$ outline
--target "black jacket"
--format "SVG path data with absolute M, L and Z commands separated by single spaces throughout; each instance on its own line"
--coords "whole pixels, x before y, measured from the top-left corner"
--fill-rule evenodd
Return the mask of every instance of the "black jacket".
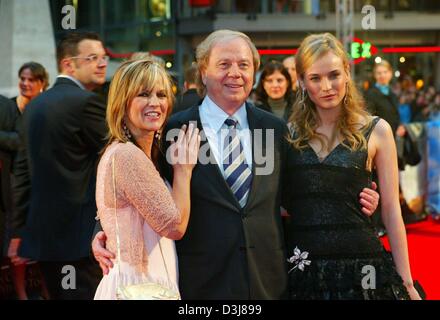
M 201 103 L 201 99 L 199 95 L 198 94 L 196 89 L 189 89 L 177 98 L 176 101 L 175 107 L 173 109 L 173 114 L 177 113 L 184 110 L 188 109 L 193 106 Z
M 230 189 L 216 163 L 203 164 L 199 162 L 194 169 L 191 182 L 191 210 L 188 228 L 182 240 L 176 242 L 179 265 L 179 286 L 183 299 L 284 299 L 287 288 L 287 269 L 285 248 L 280 211 L 281 199 L 282 175 L 287 146 L 283 137 L 287 131 L 286 125 L 280 119 L 247 103 L 246 107 L 249 126 L 254 134 L 258 128 L 263 134 L 263 144 L 259 148 L 258 143 L 254 144 L 253 153 L 253 181 L 247 205 L 242 209 Z M 198 105 L 172 116 L 165 131 L 176 128 L 195 120 L 200 130 L 202 129 Z M 256 167 L 265 167 L 256 161 L 263 150 L 263 156 L 266 150 L 274 154 L 272 174 L 266 175 L 255 175 Z M 206 138 L 201 144 L 201 153 L 210 153 Z M 274 135 L 274 141 L 266 140 L 266 134 L 271 128 Z M 271 143 L 274 147 L 273 152 L 267 148 Z
M 1 99 L 0 104 L 1 105 L 0 112 L 0 149 L 5 151 L 14 152 L 18 150 L 20 144 L 20 140 L 18 132 L 20 127 L 20 122 L 21 115 L 14 98 L 11 100 L 0 96 Z
M 293 109 L 293 104 L 287 104 L 287 105 L 284 111 L 283 117 L 282 119 L 287 123 L 292 113 Z M 261 103 L 257 102 L 256 105 L 259 108 L 273 114 L 273 110 L 272 109 L 268 103 Z
M 0 253 L 2 252 L 6 220 L 6 215 L 10 213 L 11 209 L 11 188 L 10 175 L 12 168 L 12 160 L 19 143 L 18 133 L 16 131 L 17 108 L 13 102 L 5 97 L 0 96 Z
M 387 121 L 390 125 L 395 133 L 397 129 L 400 124 L 400 118 L 398 108 L 398 99 L 396 95 L 390 90 L 388 97 L 382 93 L 379 89 L 373 86 L 366 92 L 365 97 L 367 105 L 368 110 L 372 115 L 377 116 Z
M 297 100 L 297 91 L 292 91 L 284 97 L 287 99 L 287 105 L 284 111 L 284 113 L 282 118 L 286 123 L 290 120 L 289 119 L 293 112 L 294 107 Z M 265 97 L 261 97 L 261 99 L 255 103 L 256 106 L 268 112 L 273 113 L 273 111 L 268 101 L 269 98 L 266 95 Z
M 23 129 L 20 135 L 23 142 L 16 159 L 15 165 L 13 190 L 16 207 L 14 211 L 16 230 L 16 234 L 21 235 L 23 239 L 19 255 L 41 261 L 63 261 L 76 260 L 88 256 L 93 229 L 95 224 L 96 208 L 95 196 L 96 168 L 99 153 L 105 144 L 105 138 L 107 131 L 105 120 L 105 106 L 96 94 L 81 89 L 71 80 L 64 78 L 58 78 L 54 86 L 33 100 L 27 107 L 23 115 Z

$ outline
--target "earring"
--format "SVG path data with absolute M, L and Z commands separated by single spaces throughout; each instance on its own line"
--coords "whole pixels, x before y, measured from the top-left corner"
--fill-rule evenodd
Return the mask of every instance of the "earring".
M 161 130 L 159 130 L 155 132 L 155 137 L 159 142 L 161 138 Z
M 127 140 L 129 140 L 133 137 L 132 136 L 127 126 L 126 125 L 125 121 L 123 121 L 123 125 L 122 123 L 123 127 L 124 135 Z

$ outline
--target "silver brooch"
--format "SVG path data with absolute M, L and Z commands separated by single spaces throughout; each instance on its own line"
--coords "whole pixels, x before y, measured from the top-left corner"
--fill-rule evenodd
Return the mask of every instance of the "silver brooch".
M 306 260 L 309 254 L 307 251 L 302 252 L 297 248 L 299 247 L 295 247 L 294 251 L 294 255 L 287 259 L 288 262 L 295 265 L 287 272 L 289 273 L 295 269 L 297 268 L 301 270 L 302 271 L 304 271 L 305 266 L 307 266 L 311 264 L 311 260 Z

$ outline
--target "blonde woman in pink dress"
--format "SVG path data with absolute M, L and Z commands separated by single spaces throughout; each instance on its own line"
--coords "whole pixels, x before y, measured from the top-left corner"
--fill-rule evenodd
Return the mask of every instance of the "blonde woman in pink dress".
M 186 230 L 189 218 L 190 204 L 190 182 L 193 168 L 196 163 L 200 141 L 198 130 L 191 125 L 187 128 L 182 127 L 177 141 L 171 146 L 174 157 L 172 190 L 164 181 L 157 170 L 158 159 L 160 152 L 158 136 L 172 110 L 173 100 L 172 83 L 165 69 L 156 63 L 146 60 L 136 60 L 122 64 L 116 72 L 110 87 L 107 115 L 107 121 L 109 129 L 109 142 L 98 165 L 96 195 L 99 219 L 107 238 L 107 245 L 112 252 L 117 252 L 116 234 L 118 225 L 120 244 L 120 264 L 115 256 L 112 261 L 114 265 L 103 277 L 96 291 L 95 299 L 116 299 L 118 286 L 142 283 L 149 280 L 163 284 L 174 290 L 178 290 L 178 264 L 174 241 L 182 238 Z M 178 162 L 177 158 L 187 160 Z

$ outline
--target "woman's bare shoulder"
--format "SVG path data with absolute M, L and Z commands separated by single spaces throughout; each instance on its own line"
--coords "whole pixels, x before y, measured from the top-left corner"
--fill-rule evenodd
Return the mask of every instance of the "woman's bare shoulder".
M 383 138 L 391 136 L 392 137 L 394 136 L 390 124 L 385 120 L 381 118 L 376 125 L 373 131 L 373 133 L 379 137 Z

